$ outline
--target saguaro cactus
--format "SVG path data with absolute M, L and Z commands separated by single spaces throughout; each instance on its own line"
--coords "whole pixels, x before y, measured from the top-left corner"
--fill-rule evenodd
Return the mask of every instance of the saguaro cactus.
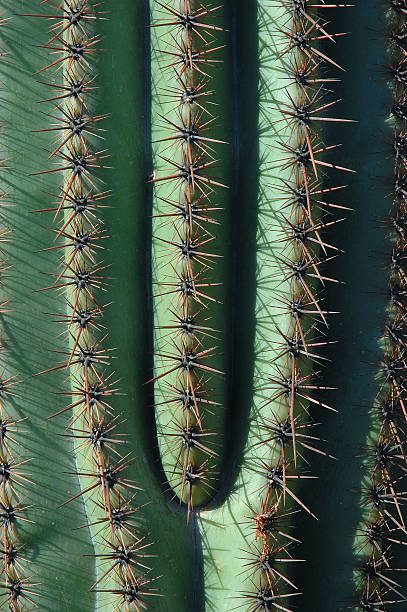
M 34 609 L 55 610 L 263 611 L 372 612 L 406 609 L 406 454 L 407 402 L 405 374 L 406 34 L 407 4 L 402 0 L 332 2 L 325 0 L 237 0 L 215 3 L 198 0 L 58 0 L 0 0 L 1 132 L 0 322 L 1 326 L 0 420 L 0 608 L 17 612 Z

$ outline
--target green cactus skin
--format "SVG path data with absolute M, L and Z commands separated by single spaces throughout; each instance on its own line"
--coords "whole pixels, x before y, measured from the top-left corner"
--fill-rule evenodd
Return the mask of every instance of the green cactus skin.
M 140 202 L 145 202 L 146 192 L 144 181 L 147 172 L 132 175 L 127 171 L 129 166 L 145 168 L 146 127 L 138 122 L 138 117 L 146 113 L 144 62 L 139 62 L 146 50 L 145 7 L 127 2 L 100 24 L 105 27 L 105 39 L 110 41 L 108 54 L 102 52 L 98 58 L 98 67 L 103 75 L 95 102 L 102 107 L 96 113 L 107 113 L 114 110 L 111 90 L 120 90 L 123 108 L 128 110 L 124 116 L 113 114 L 112 127 L 106 133 L 107 145 L 118 163 L 105 179 L 114 183 L 116 207 L 104 210 L 112 241 L 111 252 L 122 255 L 116 262 L 129 261 L 128 267 L 112 267 L 112 277 L 120 279 L 122 299 L 117 300 L 117 285 L 106 287 L 106 301 L 115 303 L 106 315 L 106 327 L 111 330 L 111 338 L 119 338 L 116 362 L 118 377 L 124 381 L 120 385 L 127 393 L 117 396 L 118 412 L 124 416 L 121 431 L 129 437 L 134 461 L 129 467 L 129 476 L 143 488 L 137 499 L 137 504 L 146 504 L 136 513 L 136 520 L 140 525 L 140 533 L 150 533 L 154 546 L 152 552 L 161 565 L 160 591 L 164 596 L 154 603 L 155 610 L 191 609 L 195 595 L 190 589 L 195 580 L 191 559 L 197 556 L 193 525 L 186 530 L 183 518 L 169 505 L 160 485 L 162 477 L 155 467 L 152 455 L 152 429 L 148 427 L 145 410 L 149 403 L 143 384 L 149 375 L 145 344 L 139 341 L 148 328 L 149 318 L 145 308 L 145 296 L 148 291 L 146 279 L 144 238 L 146 234 L 146 210 L 143 204 L 135 210 L 133 202 L 136 193 Z M 86 591 L 99 577 L 94 559 L 82 559 L 82 555 L 105 552 L 104 548 L 91 541 L 92 547 L 86 550 L 85 529 L 78 531 L 78 550 L 66 546 L 67 550 L 81 556 L 81 563 L 88 563 L 88 570 L 83 571 L 76 587 L 68 585 L 68 592 L 83 584 L 77 595 L 76 609 L 112 609 L 112 594 L 98 594 L 97 601 Z M 63 503 L 70 496 L 66 486 L 66 471 L 74 472 L 75 468 L 65 465 L 60 470 L 64 477 L 58 501 L 51 500 L 49 504 Z M 85 514 L 76 512 L 72 519 L 72 530 L 88 523 L 89 519 Z M 43 350 L 48 354 L 41 368 L 33 367 L 33 372 L 46 369 L 54 359 L 48 352 L 49 346 L 44 342 Z M 112 70 L 112 64 L 121 66 L 131 87 L 125 86 L 118 74 Z M 61 609 L 70 609 L 74 599 L 68 595 L 57 602 Z M 47 27 L 36 28 L 36 40 L 46 39 Z M 49 246 L 49 232 L 45 231 L 42 243 L 38 246 L 43 248 Z M 34 101 L 49 97 L 49 91 L 44 88 Z M 47 406 L 43 419 L 55 412 L 54 405 Z M 175 550 L 183 561 L 174 566 L 172 561 Z M 125 47 L 114 45 L 117 38 L 128 41 Z M 73 512 L 73 507 L 83 505 L 79 501 L 70 504 L 69 517 Z M 48 336 L 54 336 L 61 328 L 54 325 Z M 47 194 L 56 192 L 57 184 L 44 190 Z M 130 133 L 128 127 L 131 116 L 133 125 L 139 127 Z M 41 590 L 50 590 L 50 575 Z M 44 278 L 38 278 L 36 288 L 44 286 Z M 41 313 L 50 311 L 49 303 L 41 307 Z M 134 66 L 138 66 L 139 78 L 134 80 Z M 42 269 L 47 270 L 50 264 L 49 255 Z M 49 150 L 49 140 L 42 145 L 43 150 Z M 63 455 L 68 464 L 69 446 Z M 49 199 L 45 200 L 41 208 L 49 207 Z M 65 506 L 57 516 L 63 517 L 66 511 Z M 41 64 L 36 70 L 47 64 L 43 56 Z M 51 609 L 55 609 L 55 602 L 51 595 Z M 129 220 L 133 220 L 132 231 L 129 232 Z M 80 491 L 78 486 L 72 492 L 72 496 Z M 55 390 L 61 390 L 62 378 Z M 131 46 L 133 53 L 129 59 L 128 50 Z M 53 431 L 61 433 L 61 425 Z M 38 171 L 38 159 L 33 169 Z M 67 404 L 60 402 L 61 410 Z M 29 211 L 35 207 L 31 201 Z M 26 13 L 33 9 L 24 7 Z M 58 312 L 56 303 L 52 310 Z M 171 567 L 171 572 L 162 570 Z
M 341 126 L 334 126 L 330 130 L 332 141 L 344 143 L 338 153 L 338 162 L 356 169 L 357 173 L 349 182 L 347 204 L 355 209 L 347 222 L 334 231 L 335 241 L 345 252 L 332 266 L 334 275 L 344 282 L 339 291 L 335 288 L 327 293 L 327 301 L 342 314 L 331 320 L 330 337 L 342 340 L 326 352 L 331 361 L 325 372 L 326 380 L 336 388 L 336 404 L 340 409 L 335 419 L 322 422 L 320 433 L 322 438 L 329 440 L 329 449 L 338 459 L 330 470 L 325 470 L 326 460 L 315 458 L 312 462 L 313 470 L 320 474 L 319 490 L 329 492 L 318 500 L 319 522 L 311 523 L 300 516 L 294 534 L 303 534 L 303 552 L 309 562 L 298 567 L 295 577 L 303 595 L 301 599 L 305 610 L 341 610 L 355 603 L 353 574 L 356 561 L 353 551 L 353 541 L 360 522 L 360 489 L 365 470 L 363 465 L 367 432 L 371 426 L 369 411 L 377 394 L 378 337 L 386 318 L 385 308 L 387 300 L 386 287 L 388 274 L 382 257 L 388 255 L 384 240 L 387 228 L 382 221 L 388 213 L 390 201 L 387 195 L 393 170 L 392 156 L 388 148 L 386 114 L 391 104 L 390 93 L 385 83 L 386 45 L 384 37 L 384 2 L 361 1 L 346 11 L 335 13 L 336 30 L 352 32 L 336 44 L 335 59 L 348 70 L 342 76 L 342 93 L 341 114 L 357 120 L 350 139 L 345 138 Z M 314 491 L 304 489 L 302 498 L 308 503 L 315 499 Z M 405 567 L 404 546 L 400 558 L 394 560 L 394 567 Z M 405 604 L 401 603 L 388 608 L 397 612 L 405 609 Z M 403 583 L 405 593 L 406 581 L 403 573 L 397 573 L 396 580 Z M 316 418 L 323 419 L 325 412 L 316 411 Z M 359 52 L 354 53 L 356 41 Z
M 30 174 L 44 168 L 50 145 L 49 134 L 32 134 L 32 128 L 48 128 L 51 120 L 40 112 L 45 108 L 37 102 L 50 96 L 49 88 L 39 84 L 32 74 L 47 64 L 48 54 L 42 50 L 34 60 L 28 40 L 44 41 L 48 33 L 46 21 L 13 16 L 6 40 L 10 56 L 4 70 L 6 109 L 5 124 L 17 125 L 15 141 L 7 140 L 6 156 L 14 163 L 6 178 L 13 197 L 9 223 L 16 229 L 8 250 L 14 264 L 13 277 L 6 281 L 6 288 L 15 305 L 9 317 L 9 327 L 16 344 L 11 353 L 10 368 L 24 377 L 18 393 L 25 398 L 24 407 L 17 406 L 17 415 L 31 418 L 21 427 L 22 449 L 34 458 L 28 471 L 34 484 L 26 484 L 24 499 L 33 506 L 28 517 L 35 522 L 23 526 L 22 540 L 26 545 L 25 553 L 30 560 L 28 576 L 33 574 L 40 595 L 38 601 L 41 609 L 58 610 L 112 609 L 112 595 L 90 594 L 89 587 L 97 580 L 95 559 L 91 556 L 96 552 L 88 529 L 77 529 L 90 522 L 81 499 L 58 509 L 61 504 L 80 491 L 79 481 L 71 476 L 77 471 L 73 458 L 71 440 L 62 436 L 64 421 L 47 420 L 50 415 L 66 407 L 67 401 L 58 394 L 64 388 L 62 373 L 45 374 L 34 379 L 32 375 L 49 368 L 59 358 L 52 352 L 61 350 L 60 328 L 49 313 L 63 312 L 63 301 L 49 292 L 34 293 L 48 282 L 46 272 L 57 270 L 57 257 L 37 251 L 50 246 L 50 234 L 44 215 L 31 215 L 32 210 L 50 207 L 50 194 L 57 193 L 58 179 L 50 175 L 33 178 Z M 109 329 L 121 340 L 118 354 L 118 376 L 125 381 L 122 388 L 137 389 L 126 395 L 118 397 L 119 410 L 126 422 L 122 429 L 130 438 L 136 462 L 129 468 L 130 476 L 145 489 L 137 500 L 137 504 L 148 504 L 137 513 L 136 519 L 143 533 L 151 532 L 151 539 L 155 541 L 154 552 L 164 565 L 170 566 L 175 549 L 185 561 L 160 579 L 160 591 L 166 593 L 172 604 L 163 598 L 156 609 L 183 608 L 190 609 L 188 587 L 192 580 L 190 559 L 194 554 L 193 530 L 185 528 L 184 519 L 169 509 L 155 470 L 149 468 L 147 457 L 151 458 L 150 430 L 146 430 L 145 411 L 133 407 L 147 405 L 142 386 L 148 375 L 147 365 L 143 373 L 130 356 L 135 350 L 140 364 L 145 354 L 139 343 L 140 334 L 147 326 L 144 300 L 146 283 L 144 265 L 134 252 L 133 267 L 129 267 L 126 281 L 122 269 L 115 275 L 127 286 L 133 286 L 135 269 L 137 284 L 131 292 L 123 290 L 123 299 L 117 305 L 116 287 L 107 290 L 105 300 L 116 302 L 109 315 Z M 137 192 L 141 203 L 145 196 L 144 173 L 136 180 L 128 175 L 127 167 L 137 156 L 143 168 L 145 147 L 143 126 L 129 138 L 127 119 L 115 116 L 107 141 L 111 137 L 115 158 L 122 161 L 112 172 L 117 190 L 117 207 L 106 210 L 115 253 L 123 253 L 123 261 L 145 234 L 146 215 L 143 206 L 134 214 L 132 199 Z M 102 95 L 95 98 L 106 113 L 106 100 L 111 101 L 112 61 L 123 65 L 132 84 L 134 65 L 143 73 L 143 62 L 136 61 L 145 51 L 145 9 L 128 1 L 106 21 L 106 37 L 113 51 L 107 56 L 100 53 L 99 66 L 104 75 Z M 145 113 L 143 77 L 132 87 L 125 89 L 121 98 L 129 116 Z M 127 228 L 124 211 L 134 220 L 133 235 L 126 234 L 127 245 L 116 232 L 122 223 Z M 135 48 L 130 62 L 126 48 L 113 45 L 117 35 Z M 122 304 L 127 304 L 130 333 L 123 330 Z M 18 7 L 20 13 L 33 13 L 33 5 L 27 2 Z M 129 14 L 133 16 L 133 28 L 127 27 Z M 31 84 L 30 95 L 24 89 L 28 80 Z M 130 147 L 124 150 L 123 143 L 126 139 Z M 24 99 L 24 108 L 15 102 Z M 27 277 L 27 261 L 31 263 Z M 163 522 L 163 513 L 169 518 Z M 49 6 L 42 11 L 47 15 Z M 33 127 L 32 118 L 38 119 Z

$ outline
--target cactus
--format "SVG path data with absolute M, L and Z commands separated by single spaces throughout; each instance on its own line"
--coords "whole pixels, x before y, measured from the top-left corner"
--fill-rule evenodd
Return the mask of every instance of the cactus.
M 321 0 L 236 0 L 220 3 L 199 0 L 55 0 L 0 0 L 1 69 L 0 302 L 0 609 L 22 612 L 37 608 L 46 610 L 279 611 L 397 611 L 406 608 L 406 495 L 405 292 L 406 44 L 407 3 L 403 0 L 345 2 Z

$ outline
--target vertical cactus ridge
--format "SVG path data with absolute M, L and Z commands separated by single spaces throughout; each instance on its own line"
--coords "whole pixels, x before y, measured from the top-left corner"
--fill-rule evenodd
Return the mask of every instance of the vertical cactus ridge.
M 354 575 L 355 583 L 355 610 L 387 610 L 406 601 L 405 593 L 399 581 L 400 573 L 405 570 L 397 566 L 397 549 L 406 544 L 406 532 L 405 513 L 403 507 L 405 499 L 405 475 L 407 467 L 407 458 L 405 452 L 405 428 L 407 417 L 405 391 L 405 270 L 406 246 L 403 224 L 406 198 L 405 187 L 406 170 L 405 141 L 405 123 L 407 116 L 404 111 L 407 83 L 403 76 L 405 64 L 405 44 L 403 39 L 407 25 L 406 4 L 402 2 L 385 2 L 384 7 L 387 20 L 386 40 L 390 62 L 390 85 L 392 96 L 392 105 L 390 111 L 390 122 L 392 127 L 391 148 L 394 173 L 389 194 L 391 201 L 388 217 L 382 220 L 382 226 L 388 230 L 385 264 L 388 275 L 387 293 L 389 300 L 381 337 L 376 379 L 378 387 L 377 395 L 370 409 L 371 425 L 366 444 L 363 450 L 365 471 L 362 484 L 361 501 L 362 519 L 355 538 L 354 549 L 356 558 Z
M 259 34 L 259 113 L 258 117 L 260 173 L 257 232 L 257 277 L 254 394 L 249 435 L 244 452 L 243 465 L 235 486 L 223 508 L 200 513 L 200 525 L 205 548 L 205 577 L 209 610 L 228 610 L 231 605 L 244 610 L 291 610 L 297 608 L 299 591 L 292 577 L 294 565 L 303 562 L 300 544 L 292 530 L 296 515 L 300 511 L 316 519 L 317 509 L 305 506 L 298 489 L 318 487 L 315 478 L 306 467 L 310 453 L 331 457 L 317 436 L 317 423 L 312 417 L 313 406 L 335 410 L 326 396 L 330 388 L 322 377 L 325 347 L 332 342 L 327 333 L 330 310 L 323 300 L 324 285 L 337 281 L 329 276 L 329 262 L 341 252 L 329 239 L 328 231 L 343 219 L 348 207 L 331 201 L 332 194 L 344 188 L 330 181 L 351 169 L 336 166 L 330 154 L 338 145 L 325 144 L 324 127 L 329 122 L 348 122 L 336 115 L 333 88 L 341 68 L 334 59 L 332 41 L 343 34 L 334 30 L 334 9 L 346 7 L 339 4 L 317 7 L 308 3 L 257 3 L 257 27 Z M 319 12 L 331 8 L 331 28 Z
M 348 168 L 338 167 L 328 153 L 338 145 L 325 144 L 324 127 L 328 122 L 349 122 L 335 115 L 336 100 L 331 90 L 332 84 L 331 72 L 343 70 L 334 59 L 330 44 L 343 33 L 332 32 L 321 12 L 327 6 L 304 2 L 274 4 L 279 13 L 274 26 L 279 40 L 276 51 L 285 80 L 276 97 L 264 106 L 273 105 L 280 115 L 275 124 L 284 126 L 277 138 L 280 155 L 270 161 L 274 194 L 263 190 L 264 208 L 273 211 L 274 219 L 263 227 L 258 242 L 259 271 L 266 266 L 272 270 L 272 277 L 266 280 L 276 312 L 266 322 L 272 329 L 268 348 L 275 355 L 265 373 L 261 360 L 257 374 L 260 381 L 269 380 L 258 388 L 259 441 L 252 448 L 252 455 L 263 484 L 251 502 L 255 535 L 254 560 L 249 566 L 253 571 L 254 592 L 246 594 L 254 610 L 291 609 L 291 598 L 299 595 L 298 588 L 289 577 L 293 563 L 303 561 L 294 550 L 299 543 L 282 525 L 290 523 L 299 510 L 316 519 L 316 509 L 307 507 L 297 492 L 301 483 L 309 488 L 317 486 L 305 463 L 311 452 L 332 458 L 326 450 L 321 449 L 317 431 L 318 424 L 312 416 L 314 406 L 335 410 L 325 398 L 325 393 L 331 389 L 321 377 L 325 360 L 323 350 L 331 341 L 327 334 L 329 311 L 324 303 L 323 289 L 329 283 L 338 281 L 329 276 L 329 262 L 341 252 L 339 248 L 330 243 L 328 231 L 343 219 L 343 211 L 330 202 L 331 193 L 343 187 L 332 184 L 331 170 L 351 172 Z M 343 8 L 335 4 L 330 9 Z
M 222 7 L 188 0 L 177 0 L 173 2 L 153 2 L 151 23 L 153 56 L 152 65 L 153 87 L 152 94 L 153 124 L 152 128 L 154 173 L 153 230 L 153 260 L 158 263 L 153 271 L 155 338 L 154 370 L 155 400 L 161 457 L 170 486 L 181 501 L 186 502 L 188 521 L 193 507 L 206 502 L 216 493 L 224 416 L 225 390 L 225 370 L 224 323 L 219 288 L 225 283 L 223 258 L 225 251 L 226 198 L 222 193 L 228 185 L 224 150 L 227 139 L 227 125 L 222 124 L 223 112 L 219 115 L 219 106 L 223 103 L 220 76 L 225 58 Z
M 140 610 L 152 596 L 157 595 L 150 565 L 150 544 L 139 530 L 136 513 L 138 508 L 136 497 L 139 487 L 125 474 L 134 459 L 125 449 L 126 436 L 118 431 L 122 418 L 114 411 L 113 402 L 118 390 L 118 380 L 111 368 L 112 349 L 107 347 L 107 331 L 103 321 L 105 305 L 101 302 L 109 268 L 98 256 L 107 240 L 101 211 L 111 193 L 98 174 L 106 166 L 108 154 L 103 145 L 103 129 L 99 126 L 105 115 L 92 115 L 92 92 L 95 88 L 95 56 L 99 48 L 100 36 L 92 26 L 104 16 L 99 4 L 85 0 L 64 1 L 58 8 L 50 3 L 50 13 L 37 16 L 51 21 L 48 41 L 43 47 L 49 51 L 49 63 L 37 73 L 42 74 L 55 70 L 55 79 L 49 85 L 52 94 L 45 101 L 53 106 L 48 115 L 52 125 L 44 130 L 56 134 L 48 160 L 55 166 L 36 174 L 62 173 L 55 206 L 47 209 L 53 218 L 54 245 L 44 251 L 56 251 L 59 255 L 60 270 L 50 275 L 56 280 L 44 290 L 55 289 L 65 302 L 66 314 L 55 315 L 62 328 L 61 336 L 65 339 L 64 359 L 47 371 L 64 370 L 70 389 L 61 393 L 69 398 L 68 405 L 51 416 L 69 415 L 65 434 L 73 439 L 81 490 L 64 502 L 63 506 L 83 496 L 88 519 L 87 524 L 93 535 L 97 576 L 90 588 L 97 593 L 100 609 Z
M 31 175 L 38 170 L 39 156 L 47 145 L 46 135 L 32 132 L 46 125 L 38 103 L 46 89 L 40 84 L 31 77 L 45 57 L 44 49 L 33 55 L 28 40 L 41 41 L 39 24 L 16 15 L 14 6 L 1 2 L 0 11 L 4 18 L 10 18 L 1 33 L 7 53 L 1 61 L 1 109 L 2 123 L 1 156 L 6 162 L 7 169 L 1 174 L 3 190 L 7 191 L 7 206 L 3 210 L 12 233 L 9 241 L 1 243 L 10 268 L 2 276 L 2 296 L 10 301 L 2 318 L 3 340 L 6 345 L 3 365 L 5 378 L 14 377 L 18 384 L 3 402 L 4 415 L 17 425 L 10 424 L 10 434 L 16 442 L 9 441 L 10 449 L 17 461 L 31 460 L 19 469 L 26 479 L 23 486 L 17 488 L 22 507 L 28 508 L 15 519 L 16 544 L 20 547 L 21 576 L 27 579 L 25 586 L 39 595 L 32 595 L 33 603 L 24 597 L 24 586 L 18 593 L 17 585 L 13 593 L 15 610 L 29 610 L 36 606 L 45 610 L 55 609 L 55 600 L 59 601 L 62 610 L 70 597 L 72 607 L 91 609 L 95 594 L 88 593 L 89 579 L 93 578 L 93 560 L 84 556 L 92 551 L 87 529 L 80 534 L 73 529 L 86 521 L 80 502 L 74 504 L 69 511 L 56 507 L 66 499 L 68 487 L 72 496 L 79 484 L 66 474 L 74 470 L 70 439 L 61 437 L 61 432 L 46 418 L 63 403 L 57 393 L 62 373 L 33 378 L 33 374 L 49 366 L 49 352 L 61 348 L 51 316 L 44 316 L 44 312 L 56 312 L 58 299 L 35 291 L 44 283 L 44 271 L 48 268 L 50 255 L 39 251 L 49 240 L 49 231 L 39 224 L 34 229 L 31 209 L 48 205 L 49 193 L 53 193 L 57 183 L 53 176 L 36 178 Z M 7 610 L 13 605 L 11 589 L 1 587 L 1 608 Z M 26 3 L 19 3 L 18 9 L 24 13 L 33 8 Z M 7 578 L 3 572 L 0 581 L 4 586 Z

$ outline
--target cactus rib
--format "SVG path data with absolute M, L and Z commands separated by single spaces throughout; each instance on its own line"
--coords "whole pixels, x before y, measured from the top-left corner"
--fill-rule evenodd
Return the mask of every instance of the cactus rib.
M 216 101 L 210 87 L 212 74 L 219 64 L 218 54 L 222 47 L 217 37 L 223 28 L 214 21 L 222 7 L 205 5 L 189 0 L 177 1 L 168 3 L 155 2 L 152 25 L 157 41 L 160 70 L 165 80 L 157 86 L 169 103 L 156 115 L 157 125 L 153 134 L 156 150 L 156 170 L 152 179 L 155 189 L 154 228 L 154 257 L 161 261 L 163 270 L 158 270 L 154 281 L 157 288 L 155 296 L 156 325 L 154 381 L 161 453 L 170 486 L 181 501 L 187 503 L 187 521 L 194 506 L 207 502 L 215 493 L 215 469 L 219 445 L 220 399 L 214 388 L 224 385 L 213 380 L 223 374 L 216 363 L 220 331 L 214 328 L 213 311 L 219 307 L 211 289 L 221 284 L 219 270 L 221 255 L 217 248 L 220 210 L 218 191 L 226 186 L 218 175 L 218 147 L 227 143 L 214 132 Z
M 246 595 L 254 610 L 290 609 L 290 598 L 299 594 L 298 588 L 286 574 L 292 562 L 304 560 L 295 558 L 290 550 L 299 542 L 281 528 L 281 524 L 288 520 L 293 508 L 304 511 L 316 519 L 314 512 L 302 501 L 297 492 L 300 484 L 314 478 L 301 465 L 309 452 L 331 456 L 318 447 L 319 439 L 314 432 L 318 424 L 312 417 L 312 407 L 334 409 L 319 398 L 329 387 L 320 381 L 320 370 L 326 359 L 319 353 L 329 342 L 321 328 L 328 327 L 328 313 L 322 305 L 321 292 L 328 282 L 337 282 L 322 270 L 340 251 L 325 238 L 328 231 L 343 219 L 330 220 L 324 210 L 335 208 L 325 201 L 325 196 L 339 188 L 327 186 L 327 169 L 349 170 L 326 160 L 328 152 L 336 147 L 323 145 L 323 127 L 330 122 L 347 122 L 347 120 L 326 115 L 337 102 L 328 98 L 325 85 L 329 80 L 320 65 L 342 69 L 320 46 L 320 40 L 334 41 L 341 33 L 330 33 L 317 10 L 325 7 L 308 6 L 308 2 L 290 3 L 282 1 L 279 34 L 282 39 L 279 55 L 288 83 L 276 103 L 285 126 L 279 148 L 283 156 L 275 162 L 273 169 L 282 173 L 280 192 L 283 203 L 276 215 L 275 232 L 281 236 L 274 241 L 279 250 L 273 267 L 283 289 L 278 300 L 287 320 L 277 318 L 277 339 L 272 343 L 274 355 L 270 379 L 261 390 L 264 400 L 259 410 L 260 434 L 254 455 L 255 470 L 264 480 L 260 492 L 259 509 L 254 512 L 255 541 L 254 561 L 250 565 L 257 590 Z M 269 406 L 271 414 L 268 418 L 265 411 Z M 251 507 L 258 506 L 253 500 Z
M 100 212 L 110 194 L 97 172 L 105 167 L 108 152 L 102 148 L 103 131 L 100 125 L 106 115 L 92 115 L 92 91 L 96 87 L 93 73 L 94 59 L 99 47 L 100 35 L 93 32 L 92 26 L 104 16 L 98 4 L 89 0 L 66 0 L 52 14 L 39 16 L 51 20 L 48 42 L 44 46 L 50 53 L 50 61 L 39 73 L 55 69 L 56 79 L 50 84 L 51 94 L 47 101 L 55 106 L 49 114 L 52 124 L 47 130 L 56 135 L 49 158 L 57 166 L 37 174 L 63 173 L 55 208 L 47 209 L 53 213 L 55 244 L 44 250 L 60 252 L 60 269 L 51 285 L 44 290 L 55 289 L 64 299 L 67 314 L 57 315 L 67 346 L 63 361 L 47 371 L 65 370 L 71 389 L 63 394 L 70 397 L 69 405 L 54 416 L 67 413 L 71 416 L 66 431 L 73 440 L 82 490 L 62 504 L 67 504 L 83 495 L 96 550 L 97 579 L 90 588 L 98 593 L 101 601 L 112 596 L 116 606 L 128 610 L 143 610 L 149 597 L 157 595 L 149 563 L 149 543 L 139 534 L 135 514 L 137 510 L 135 498 L 139 487 L 124 474 L 132 462 L 131 454 L 122 452 L 125 439 L 119 431 L 120 415 L 116 415 L 110 399 L 117 393 L 118 382 L 110 368 L 112 348 L 105 348 L 107 334 L 103 322 L 105 305 L 99 302 L 105 284 L 107 266 L 97 257 L 107 239 Z

